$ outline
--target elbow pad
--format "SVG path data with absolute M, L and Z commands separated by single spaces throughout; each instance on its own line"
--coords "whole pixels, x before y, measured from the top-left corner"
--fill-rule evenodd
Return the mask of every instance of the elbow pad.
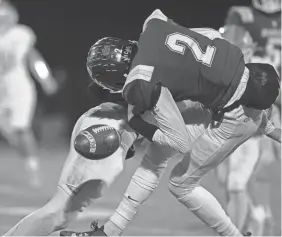
M 137 110 L 139 115 L 140 114 L 144 113 L 145 111 L 152 110 L 155 106 L 159 99 L 161 91 L 161 84 L 159 83 L 155 84 L 142 80 L 135 80 L 130 83 L 126 85 L 123 91 L 123 96 L 125 100 L 127 103 L 136 107 L 136 112 Z

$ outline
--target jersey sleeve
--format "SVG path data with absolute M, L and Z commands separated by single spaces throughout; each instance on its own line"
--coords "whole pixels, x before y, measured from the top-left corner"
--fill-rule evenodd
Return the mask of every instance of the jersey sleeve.
M 129 74 L 125 83 L 123 90 L 123 97 L 127 103 L 134 106 L 134 112 L 137 114 L 142 114 L 144 111 L 151 110 L 154 106 L 158 98 L 160 92 L 158 86 L 152 83 L 150 83 L 151 79 L 154 69 L 154 67 L 150 66 L 142 65 L 138 65 L 132 69 Z
M 272 132 L 275 128 L 275 127 L 272 116 L 272 106 L 271 108 L 263 111 L 262 120 L 262 122 L 259 129 L 262 134 L 268 134 Z
M 165 16 L 161 11 L 162 10 L 157 9 L 145 20 L 142 30 L 143 33 L 145 31 L 150 20 L 155 19 L 163 20 L 164 21 L 168 21 L 168 17 Z
M 253 22 L 254 20 L 254 18 L 252 10 L 250 7 L 242 6 L 234 6 L 229 9 L 226 20 L 225 21 L 225 25 L 233 25 L 244 26 L 244 24 Z

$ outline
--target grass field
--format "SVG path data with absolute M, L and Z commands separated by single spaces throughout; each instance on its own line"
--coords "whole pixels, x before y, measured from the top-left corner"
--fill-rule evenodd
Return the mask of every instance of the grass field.
M 0 235 L 6 232 L 24 216 L 44 205 L 51 197 L 56 188 L 57 181 L 67 153 L 67 147 L 49 148 L 41 151 L 42 163 L 42 177 L 44 184 L 40 189 L 34 189 L 28 186 L 25 172 L 22 161 L 17 158 L 17 154 L 13 152 L 3 143 L 0 147 L 1 152 L 0 159 Z M 168 174 L 172 167 L 172 163 L 176 161 L 171 161 L 168 169 L 158 189 L 148 201 L 144 205 L 137 216 L 124 234 L 127 235 L 189 235 L 197 236 L 216 235 L 213 231 L 207 227 L 174 199 L 167 189 Z M 127 161 L 125 165 L 124 173 L 114 184 L 104 197 L 96 202 L 79 217 L 79 221 L 71 225 L 71 229 L 82 230 L 88 230 L 90 222 L 100 218 L 102 224 L 114 210 L 119 203 L 128 184 L 131 176 L 137 167 L 140 161 L 140 153 L 137 158 Z M 275 163 L 267 171 L 273 180 L 271 189 L 272 197 L 271 202 L 276 221 L 275 231 L 276 235 L 281 235 L 281 187 L 280 176 L 281 172 L 280 163 Z M 212 171 L 205 179 L 203 184 L 210 191 L 225 205 L 225 200 L 224 193 L 214 176 Z M 58 235 L 57 232 L 52 235 Z

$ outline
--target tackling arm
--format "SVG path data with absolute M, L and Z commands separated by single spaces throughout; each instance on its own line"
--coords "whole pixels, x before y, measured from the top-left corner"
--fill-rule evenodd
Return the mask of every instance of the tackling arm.
M 125 99 L 129 105 L 129 124 L 134 129 L 149 140 L 161 145 L 170 147 L 181 153 L 187 153 L 189 150 L 189 138 L 184 121 L 176 104 L 168 89 L 159 84 L 155 85 L 149 82 L 142 80 L 135 80 L 124 87 L 123 94 Z
M 281 143 L 281 129 L 274 126 L 274 123 L 272 117 L 272 106 L 271 108 L 263 111 L 261 127 L 260 125 L 260 131 L 267 136 L 272 139 L 280 143 Z
M 280 143 L 281 143 L 281 129 L 279 128 L 275 128 L 273 131 L 266 135 L 267 136 L 272 139 Z

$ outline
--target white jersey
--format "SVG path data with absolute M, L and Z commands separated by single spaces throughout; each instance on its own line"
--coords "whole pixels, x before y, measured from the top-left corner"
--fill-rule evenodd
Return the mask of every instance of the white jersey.
M 26 56 L 29 51 L 34 44 L 36 40 L 35 34 L 33 32 L 28 26 L 22 25 L 16 25 L 0 36 L 0 60 L 1 66 L 0 64 L 1 72 L 1 78 L 8 78 L 14 80 L 18 83 L 21 81 L 30 79 L 26 62 Z
M 36 97 L 36 91 L 34 82 L 30 75 L 26 57 L 30 50 L 34 45 L 36 38 L 34 33 L 28 26 L 22 25 L 15 25 L 2 34 L 0 32 L 0 117 L 4 114 L 7 109 L 10 110 L 11 117 L 9 119 L 11 126 L 20 128 L 30 126 L 34 112 Z M 0 125 L 6 126 L 2 121 Z

